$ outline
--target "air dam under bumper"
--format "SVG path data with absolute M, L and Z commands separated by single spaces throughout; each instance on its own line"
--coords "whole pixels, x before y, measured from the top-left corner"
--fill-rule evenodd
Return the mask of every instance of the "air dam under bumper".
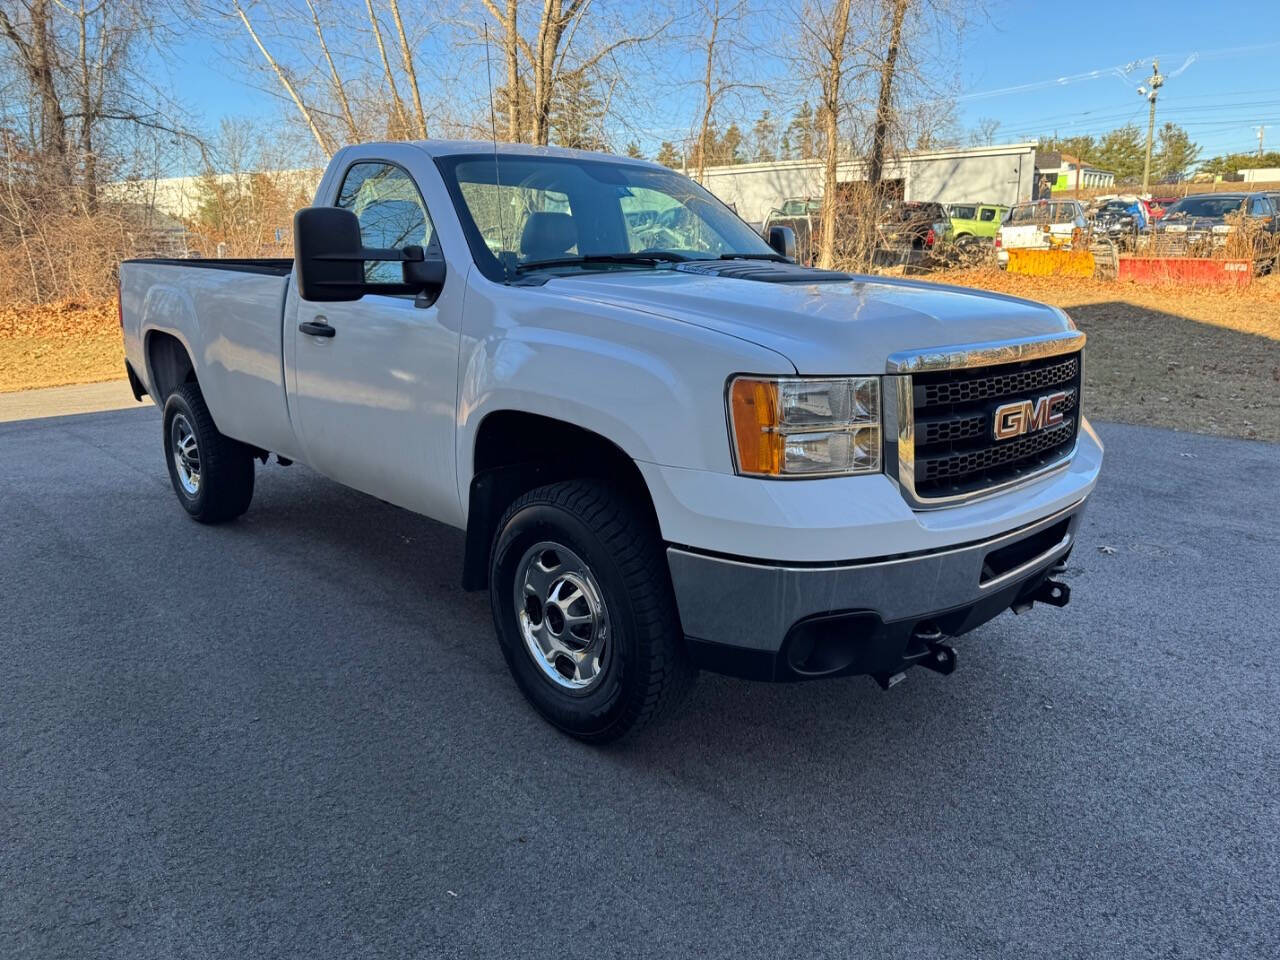
M 1008 608 L 1032 598 L 1054 567 L 1070 553 L 1085 504 L 1083 499 L 1068 508 L 998 537 L 932 552 L 842 564 L 814 565 L 781 564 L 711 555 L 673 546 L 667 551 L 681 622 L 695 659 L 706 669 L 755 679 L 788 680 L 855 674 L 886 675 L 910 665 L 929 652 L 915 635 L 937 631 L 955 637 L 976 628 Z

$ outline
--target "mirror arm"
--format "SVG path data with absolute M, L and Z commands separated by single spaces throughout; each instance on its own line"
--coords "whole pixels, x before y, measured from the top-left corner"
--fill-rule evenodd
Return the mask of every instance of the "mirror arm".
M 318 260 L 343 262 L 364 261 L 421 262 L 425 260 L 425 253 L 421 246 L 411 245 L 402 249 L 390 248 L 363 248 L 349 253 L 315 254 L 312 259 Z

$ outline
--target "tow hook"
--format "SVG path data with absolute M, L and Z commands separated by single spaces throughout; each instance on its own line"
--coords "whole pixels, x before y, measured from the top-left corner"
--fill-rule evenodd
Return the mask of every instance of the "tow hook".
M 957 660 L 957 651 L 952 647 L 942 642 L 944 635 L 931 621 L 917 627 L 913 634 L 913 639 L 923 642 L 927 649 L 927 653 L 917 661 L 918 665 L 943 675 L 948 675 L 955 671 Z
M 1064 582 L 1047 579 L 1040 586 L 1032 596 L 1033 600 L 1041 602 L 1057 607 L 1065 607 L 1070 601 L 1070 587 Z
M 926 623 L 917 627 L 912 636 L 913 640 L 923 644 L 926 649 L 925 654 L 914 660 L 914 664 L 943 675 L 948 675 L 954 672 L 957 662 L 957 652 L 953 647 L 942 642 L 944 635 L 931 623 Z M 875 674 L 874 678 L 883 690 L 888 690 L 906 678 L 905 671 Z
M 1056 580 L 1046 579 L 1031 595 L 1010 606 L 1015 614 L 1021 614 L 1031 610 L 1035 602 L 1041 602 L 1057 607 L 1064 607 L 1069 603 L 1071 591 L 1067 584 Z
M 919 661 L 918 665 L 943 675 L 948 675 L 954 672 L 957 662 L 957 652 L 952 646 L 935 641 L 927 642 L 928 654 Z

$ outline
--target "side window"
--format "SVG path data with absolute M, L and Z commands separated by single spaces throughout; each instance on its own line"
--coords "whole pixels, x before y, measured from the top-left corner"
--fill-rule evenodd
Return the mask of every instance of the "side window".
M 951 209 L 951 216 L 956 219 L 972 220 L 975 216 L 976 208 L 971 206 L 953 206 Z
M 400 248 L 410 245 L 431 246 L 435 238 L 433 225 L 420 194 L 410 175 L 400 167 L 385 163 L 372 161 L 353 164 L 347 172 L 335 206 L 352 210 L 359 220 L 363 246 L 371 248 Z M 368 282 L 397 283 L 403 281 L 402 265 L 398 262 L 370 261 L 365 264 L 365 277 Z
M 983 222 L 989 222 L 995 219 L 996 212 L 995 208 L 983 208 L 980 212 L 979 220 Z
M 1264 217 L 1271 214 L 1270 206 L 1266 199 L 1262 197 L 1254 197 L 1251 202 L 1250 215 L 1257 217 Z

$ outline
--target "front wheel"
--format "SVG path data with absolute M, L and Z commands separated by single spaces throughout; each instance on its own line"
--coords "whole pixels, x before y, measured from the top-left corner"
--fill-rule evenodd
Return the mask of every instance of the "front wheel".
M 696 674 L 684 645 L 661 543 L 653 523 L 631 500 L 594 481 L 569 481 L 536 488 L 513 503 L 498 526 L 491 555 L 490 582 L 491 605 L 502 652 L 521 691 L 544 718 L 567 733 L 586 741 L 607 742 L 638 729 L 675 706 Z
M 164 449 L 169 475 L 180 504 L 196 521 L 213 524 L 235 519 L 247 510 L 252 498 L 254 486 L 253 452 L 242 443 L 221 434 L 214 424 L 198 385 L 194 383 L 183 383 L 170 394 L 164 406 L 163 425 Z

